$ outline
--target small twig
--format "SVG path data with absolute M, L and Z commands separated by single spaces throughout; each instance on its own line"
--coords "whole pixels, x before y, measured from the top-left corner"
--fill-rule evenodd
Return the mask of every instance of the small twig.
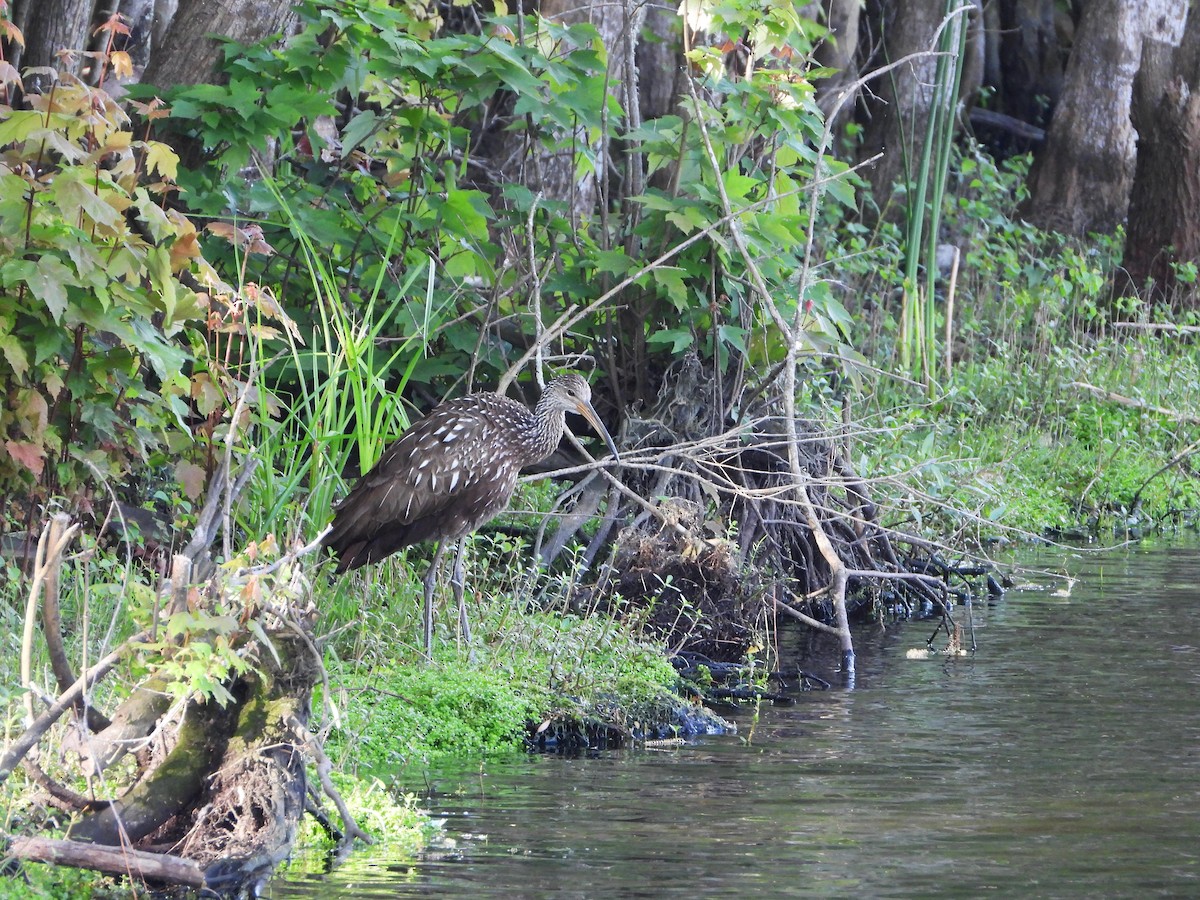
M 1190 456 L 1200 450 L 1200 439 L 1187 446 L 1145 480 L 1135 493 L 1130 504 L 1130 510 L 1136 510 L 1139 506 L 1141 495 L 1152 481 Z
M 323 540 L 332 531 L 333 527 L 331 523 L 324 529 L 311 541 L 302 547 L 284 554 L 280 558 L 269 563 L 258 566 L 238 569 L 236 577 L 263 575 L 273 573 L 286 564 L 294 561 L 299 558 L 321 549 Z
M 20 673 L 22 686 L 28 686 L 32 680 L 32 658 L 33 638 L 38 602 L 44 583 L 59 564 L 63 551 L 79 530 L 78 522 L 63 531 L 61 527 L 64 523 L 55 518 L 43 530 L 36 553 L 34 573 L 27 601 L 22 645 Z M 26 706 L 29 722 L 33 720 L 32 694 L 26 696 Z
M 1067 387 L 1073 387 L 1085 390 L 1111 402 L 1127 407 L 1156 413 L 1170 419 L 1194 425 L 1200 425 L 1200 417 L 1186 413 L 1150 404 L 1103 389 L 1085 382 L 1069 382 Z
M 33 758 L 26 757 L 23 761 L 24 768 L 32 781 L 48 793 L 52 804 L 62 811 L 74 813 L 82 810 L 92 802 L 90 798 L 79 794 L 60 784 L 49 776 Z
M 1129 329 L 1172 332 L 1183 334 L 1200 334 L 1200 326 L 1190 325 L 1183 325 L 1172 323 L 1113 322 L 1110 327 L 1117 329 Z
M 345 835 L 344 840 L 348 842 L 358 839 L 369 845 L 374 843 L 374 839 L 357 825 L 344 800 L 333 784 L 330 776 L 332 764 L 315 736 L 297 718 L 293 717 L 288 721 L 296 735 L 304 741 L 314 759 L 319 780 L 325 793 L 335 805 L 342 819 Z
M 215 539 L 218 516 L 221 510 L 221 497 L 229 471 L 228 460 L 223 457 L 220 463 L 210 479 L 208 496 L 194 527 L 192 539 L 182 553 L 195 563 Z

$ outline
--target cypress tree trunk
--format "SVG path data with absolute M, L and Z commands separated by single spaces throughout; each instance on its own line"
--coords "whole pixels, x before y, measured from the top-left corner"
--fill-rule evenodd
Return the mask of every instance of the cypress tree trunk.
M 1200 262 L 1200 99 L 1196 92 L 1200 82 L 1200 17 L 1194 13 L 1189 20 L 1182 45 L 1177 49 L 1162 41 L 1147 41 L 1143 51 L 1143 61 L 1134 90 L 1133 121 L 1138 131 L 1137 160 L 1125 248 L 1124 267 L 1135 291 L 1150 286 L 1151 297 L 1172 300 L 1179 286 L 1174 265 L 1178 262 Z M 1191 304 L 1196 304 L 1196 294 L 1191 291 Z

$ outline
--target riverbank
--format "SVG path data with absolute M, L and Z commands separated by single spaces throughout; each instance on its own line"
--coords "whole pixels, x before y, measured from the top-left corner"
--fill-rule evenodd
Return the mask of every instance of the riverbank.
M 862 441 L 862 469 L 886 480 L 894 510 L 912 510 L 908 520 L 926 534 L 981 547 L 999 540 L 1022 542 L 1051 536 L 1102 540 L 1178 529 L 1193 530 L 1200 524 L 1200 468 L 1194 443 L 1200 418 L 1200 357 L 1193 336 L 1127 329 L 1106 337 L 1083 336 L 1045 351 L 1005 347 L 983 361 L 958 367 L 947 387 L 928 398 L 885 380 L 869 401 L 870 414 L 861 428 L 871 430 L 871 441 Z

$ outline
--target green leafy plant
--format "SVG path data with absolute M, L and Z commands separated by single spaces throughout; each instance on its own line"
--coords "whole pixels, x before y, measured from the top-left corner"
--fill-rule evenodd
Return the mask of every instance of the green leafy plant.
M 43 94 L 24 94 L 21 108 L 0 104 L 0 382 L 5 385 L 0 406 L 0 497 L 46 497 L 62 489 L 77 491 L 97 477 L 118 481 L 163 463 L 187 447 L 193 385 L 190 379 L 196 349 L 202 345 L 206 306 L 205 286 L 220 282 L 200 251 L 196 229 L 187 217 L 168 205 L 177 172 L 177 156 L 167 145 L 135 135 L 125 113 L 104 90 L 64 77 Z M 21 83 L 10 66 L 4 85 L 6 93 Z M 119 55 L 103 56 L 106 66 L 121 65 Z M 150 118 L 161 113 L 152 103 L 143 109 Z

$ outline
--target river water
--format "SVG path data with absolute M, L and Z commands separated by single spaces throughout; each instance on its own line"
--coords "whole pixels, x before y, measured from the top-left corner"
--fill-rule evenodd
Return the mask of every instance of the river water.
M 731 714 L 739 734 L 704 738 L 677 749 L 610 752 L 591 758 L 528 756 L 450 764 L 402 779 L 446 825 L 448 841 L 416 860 L 375 859 L 367 851 L 333 874 L 272 884 L 271 897 L 660 897 L 664 896 L 1043 897 L 1200 896 L 1200 546 L 1142 546 L 1099 554 L 1049 551 L 1021 558 L 1030 569 L 1021 577 L 1046 587 L 1011 590 L 1002 600 L 975 609 L 979 650 L 972 658 L 911 659 L 933 627 L 922 621 L 859 633 L 859 671 L 855 688 L 795 694 L 795 704 Z M 1070 596 L 1054 595 L 1062 586 L 1037 570 L 1076 577 Z M 809 666 L 836 684 L 835 673 Z

